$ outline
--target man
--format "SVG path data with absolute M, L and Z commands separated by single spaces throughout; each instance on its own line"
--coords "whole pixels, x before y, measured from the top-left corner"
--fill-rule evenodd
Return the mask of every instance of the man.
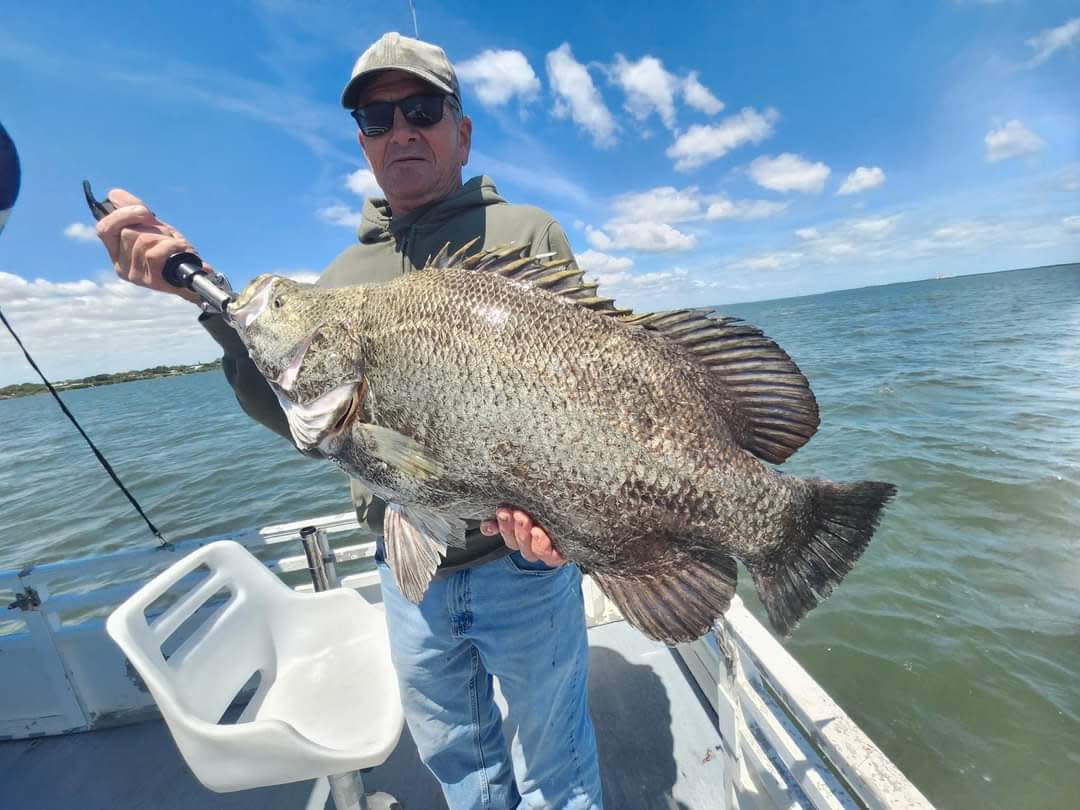
M 509 506 L 498 509 L 495 520 L 470 525 L 465 549 L 452 549 L 419 606 L 405 600 L 382 558 L 381 542 L 376 557 L 406 718 L 421 756 L 440 782 L 451 810 L 528 807 L 595 810 L 602 802 L 594 733 L 587 709 L 587 648 L 579 571 L 564 561 L 541 526 L 535 526 L 528 515 Z M 360 56 L 341 98 L 360 126 L 359 142 L 386 200 L 366 200 L 358 242 L 331 262 L 318 283 L 329 286 L 386 281 L 419 268 L 448 242 L 453 250 L 479 237 L 478 250 L 513 242 L 530 244 L 534 252 L 573 257 L 564 232 L 550 216 L 536 208 L 506 204 L 488 178 L 475 178 L 462 185 L 461 170 L 469 158 L 473 122 L 462 112 L 458 81 L 443 50 L 433 45 L 389 32 Z M 119 275 L 129 281 L 197 301 L 193 294 L 169 287 L 159 275 L 168 255 L 192 248 L 181 234 L 159 220 L 137 199 L 119 189 L 109 195 L 120 208 L 97 225 Z M 224 349 L 224 373 L 249 415 L 288 438 L 289 431 L 279 405 L 233 330 L 218 316 L 204 313 L 199 320 Z M 491 678 L 497 675 L 516 727 L 515 750 L 525 765 L 516 785 Z M 359 517 L 380 534 L 383 506 L 357 482 L 351 482 Z

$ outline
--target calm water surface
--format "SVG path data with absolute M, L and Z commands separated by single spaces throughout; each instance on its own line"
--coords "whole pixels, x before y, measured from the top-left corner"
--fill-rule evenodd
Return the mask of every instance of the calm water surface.
M 1049 808 L 1077 806 L 1080 782 L 1080 265 L 910 283 L 721 308 L 760 326 L 791 354 L 809 378 L 821 406 L 823 424 L 817 436 L 784 466 L 787 471 L 842 480 L 866 478 L 893 481 L 901 490 L 863 558 L 831 599 L 811 613 L 785 645 L 933 802 L 943 808 Z M 158 524 L 172 540 L 349 509 L 344 479 L 334 466 L 306 459 L 241 413 L 221 375 L 210 373 L 69 392 L 64 399 Z M 40 396 L 0 403 L 0 569 L 152 544 L 153 539 L 51 399 Z M 742 593 L 751 609 L 763 615 L 744 578 Z

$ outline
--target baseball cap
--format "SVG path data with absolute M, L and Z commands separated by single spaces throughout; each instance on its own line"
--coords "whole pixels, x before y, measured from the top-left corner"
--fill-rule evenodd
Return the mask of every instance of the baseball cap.
M 444 50 L 438 46 L 394 32 L 390 32 L 383 35 L 358 58 L 353 68 L 350 80 L 342 91 L 341 104 L 347 109 L 355 109 L 362 87 L 377 73 L 388 70 L 400 70 L 414 75 L 460 101 L 460 92 L 457 77 Z

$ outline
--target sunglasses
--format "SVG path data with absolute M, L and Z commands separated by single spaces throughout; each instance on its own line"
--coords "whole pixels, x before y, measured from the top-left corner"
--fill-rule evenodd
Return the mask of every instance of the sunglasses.
M 394 109 L 399 108 L 405 118 L 411 125 L 421 128 L 427 128 L 435 125 L 442 120 L 444 112 L 444 101 L 449 97 L 443 94 L 418 94 L 396 101 L 376 101 L 352 110 L 351 114 L 366 137 L 374 137 L 382 135 L 390 131 L 394 123 Z

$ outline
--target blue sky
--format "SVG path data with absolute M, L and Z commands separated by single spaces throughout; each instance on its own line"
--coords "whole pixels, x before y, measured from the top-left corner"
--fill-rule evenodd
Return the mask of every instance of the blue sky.
M 664 11 L 654 3 L 416 3 L 420 35 L 443 46 L 463 76 L 465 108 L 475 121 L 474 150 L 466 175 L 489 173 L 508 199 L 546 207 L 564 224 L 581 263 L 621 302 L 639 308 L 734 303 L 955 274 L 1080 260 L 1080 5 L 1052 0 L 915 3 L 682 3 Z M 214 357 L 214 346 L 192 323 L 191 306 L 115 283 L 79 193 L 84 176 L 101 192 L 120 185 L 141 196 L 238 286 L 262 272 L 312 276 L 351 242 L 364 193 L 376 193 L 355 140 L 355 125 L 336 102 L 356 55 L 385 30 L 413 31 L 407 2 L 272 2 L 19 4 L 5 11 L 0 36 L 0 119 L 18 144 L 23 166 L 23 191 L 0 242 L 0 304 L 47 371 L 57 378 Z M 33 378 L 10 340 L 0 336 L 0 385 Z

